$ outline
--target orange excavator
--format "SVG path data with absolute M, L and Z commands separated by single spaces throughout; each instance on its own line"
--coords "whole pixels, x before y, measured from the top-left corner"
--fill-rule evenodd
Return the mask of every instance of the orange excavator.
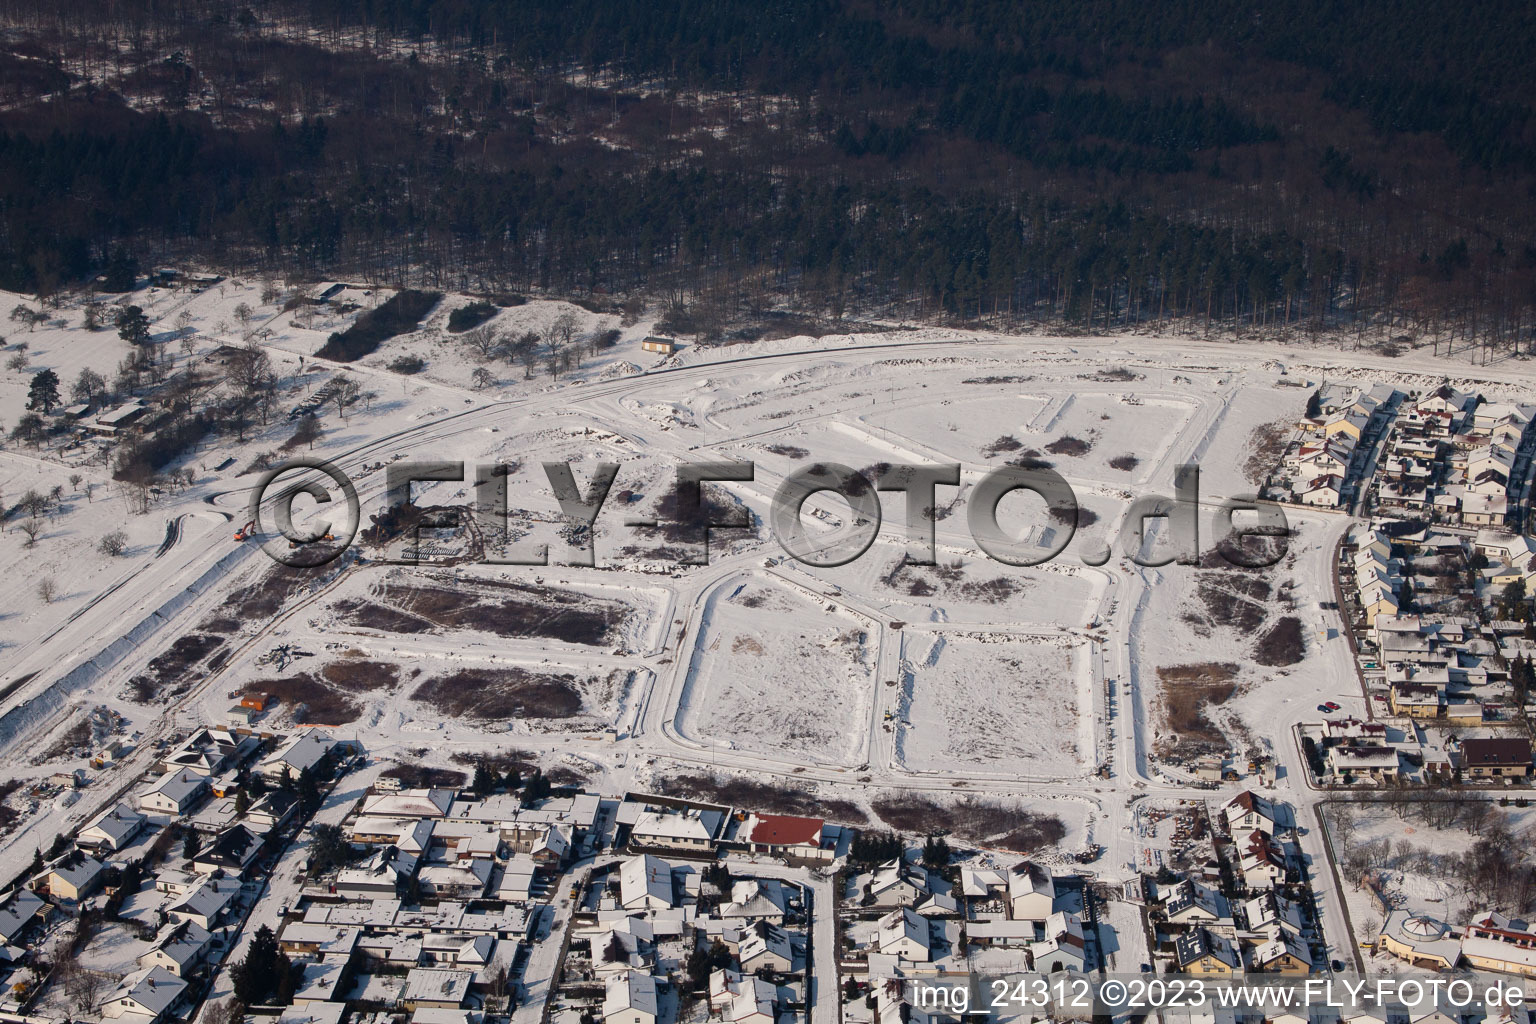
M 239 529 L 233 536 L 233 539 L 238 542 L 242 542 L 253 536 L 255 531 L 255 522 L 253 519 Z

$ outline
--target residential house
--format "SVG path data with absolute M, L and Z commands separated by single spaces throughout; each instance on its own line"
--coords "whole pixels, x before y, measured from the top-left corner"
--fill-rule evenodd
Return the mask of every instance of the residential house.
M 835 849 L 823 847 L 824 819 L 783 815 L 757 815 L 751 819 L 747 842 L 753 852 L 799 860 L 830 860 L 835 853 Z
M 221 871 L 234 878 L 241 878 L 260 854 L 263 843 L 262 839 L 243 824 L 236 824 L 222 831 L 193 857 L 194 868 L 199 872 L 209 874 Z
M 876 928 L 875 946 L 881 953 L 898 955 L 903 960 L 915 962 L 926 962 L 931 959 L 932 949 L 931 927 L 929 921 L 908 907 L 899 907 L 879 919 Z
M 649 854 L 640 854 L 622 863 L 620 867 L 620 891 L 619 904 L 626 911 L 652 909 L 659 910 L 674 907 L 676 899 L 672 866 L 667 862 Z
M 276 781 L 286 777 L 296 781 L 306 770 L 314 777 L 323 774 L 322 767 L 326 761 L 339 746 L 338 742 L 327 733 L 319 731 L 306 731 L 291 737 L 261 762 L 259 770 L 265 776 Z
M 221 924 L 240 891 L 240 884 L 235 878 L 206 876 L 198 879 L 167 908 L 167 913 L 171 920 L 191 922 L 210 932 Z
M 1532 750 L 1530 741 L 1522 737 L 1497 738 L 1466 739 L 1461 745 L 1460 767 L 1464 776 L 1475 778 L 1506 777 L 1525 777 L 1531 772 Z
M 206 796 L 210 789 L 209 777 L 184 768 L 166 774 L 158 780 L 150 791 L 139 796 L 138 803 L 142 810 L 180 816 L 189 812 Z
M 412 968 L 407 974 L 405 986 L 400 998 L 406 1009 L 413 1011 L 423 1007 L 449 1009 L 463 1007 L 468 1000 L 474 973 L 468 969 Z
M 1175 939 L 1175 960 L 1181 972 L 1189 974 L 1229 976 L 1242 972 L 1242 960 L 1234 944 L 1227 938 L 1201 926 L 1186 932 Z
M 795 970 L 795 959 L 792 940 L 789 932 L 781 927 L 760 921 L 745 938 L 741 940 L 737 953 L 738 962 L 745 972 L 754 973 L 765 969 L 778 973 L 786 973 Z
M 78 833 L 76 839 L 77 845 L 100 853 L 117 852 L 129 844 L 145 827 L 148 818 L 124 804 L 119 803 L 102 812 Z
M 105 879 L 105 865 L 77 849 L 65 854 L 49 865 L 30 882 L 34 891 L 45 893 L 57 900 L 77 902 L 87 898 L 100 889 Z
M 866 902 L 871 906 L 883 908 L 914 905 L 932 893 L 927 871 L 920 865 L 908 862 L 903 858 L 897 858 L 881 866 L 874 871 L 868 884 Z
M 1007 885 L 1009 916 L 1016 920 L 1043 921 L 1049 918 L 1054 909 L 1056 894 L 1055 881 L 1048 871 L 1030 861 L 1021 861 L 1008 870 Z
M 1276 929 L 1269 939 L 1254 948 L 1251 959 L 1253 971 L 1289 975 L 1304 975 L 1312 973 L 1312 959 L 1307 944 L 1291 933 Z
M 717 843 L 727 818 L 725 810 L 713 810 L 688 806 L 680 808 L 648 808 L 639 812 L 630 828 L 630 841 L 633 846 L 690 850 L 710 849 Z
M 1230 908 L 1226 898 L 1217 890 L 1195 878 L 1186 878 L 1163 889 L 1159 894 L 1163 901 L 1164 916 L 1172 924 L 1192 924 L 1214 922 L 1230 918 Z
M 0 946 L 24 946 L 30 930 L 35 923 L 41 920 L 47 904 L 33 892 L 26 889 L 16 889 L 0 903 Z
M 658 1024 L 658 996 L 656 979 L 650 975 L 639 971 L 630 971 L 610 978 L 606 985 L 602 1008 L 603 1024 Z
M 1240 833 L 1256 829 L 1270 835 L 1274 834 L 1278 829 L 1277 809 L 1271 801 L 1251 791 L 1242 791 L 1224 806 L 1223 815 L 1229 834 L 1235 836 Z
M 197 969 L 206 959 L 212 944 L 212 934 L 193 921 L 183 920 L 175 923 L 168 923 L 161 931 L 152 948 L 138 957 L 138 964 L 142 967 L 159 966 L 180 978 L 185 978 Z
M 173 1016 L 188 988 L 188 983 L 161 966 L 150 966 L 138 970 L 124 977 L 115 991 L 99 1007 L 102 1018 L 122 1019 L 133 1024 L 154 1024 Z
M 1045 973 L 1064 971 L 1083 972 L 1087 967 L 1087 955 L 1084 935 L 1080 919 L 1074 914 L 1058 911 L 1049 916 L 1045 926 L 1045 939 L 1030 946 L 1029 950 L 1034 970 Z

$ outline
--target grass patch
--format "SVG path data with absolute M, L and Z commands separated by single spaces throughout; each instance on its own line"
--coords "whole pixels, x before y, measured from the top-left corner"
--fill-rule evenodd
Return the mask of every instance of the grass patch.
M 804 789 L 789 788 L 777 783 L 771 784 L 738 777 L 691 773 L 669 777 L 658 782 L 655 788 L 659 795 L 686 798 L 768 813 L 822 818 L 846 824 L 863 825 L 869 822 L 868 816 L 861 807 L 849 800 L 823 797 Z
M 318 578 L 315 572 L 277 565 L 258 581 L 231 594 L 216 614 L 216 618 L 232 618 L 237 622 L 272 618 L 289 600 Z M 208 630 L 212 632 L 222 632 L 222 630 Z
M 188 688 L 192 682 L 190 669 L 224 645 L 225 638 L 215 634 L 189 633 L 177 639 L 170 648 L 150 661 L 146 667 L 146 672 L 131 678 L 130 683 L 136 702 L 147 703 L 161 696 L 168 686 L 174 686 L 167 695 L 174 695 Z
M 1262 483 L 1277 465 L 1284 454 L 1290 430 L 1290 423 L 1284 419 L 1255 427 L 1249 438 L 1249 452 L 1244 465 L 1244 476 L 1249 483 L 1256 486 Z
M 1208 709 L 1222 705 L 1234 695 L 1239 667 L 1236 663 L 1210 662 L 1157 668 L 1157 674 L 1162 688 L 1165 735 L 1159 739 L 1159 746 L 1225 747 L 1226 737 L 1208 715 Z
M 1052 519 L 1062 525 L 1071 525 L 1075 522 L 1076 528 L 1086 528 L 1097 522 L 1099 518 L 1097 514 L 1085 506 L 1078 505 L 1074 511 L 1063 507 L 1051 506 L 1048 513 Z
M 1124 454 L 1113 457 L 1109 462 L 1109 466 L 1114 469 L 1125 472 L 1133 471 L 1139 464 L 1139 460 L 1136 456 L 1129 454 Z
M 1023 448 L 1023 444 L 1018 439 L 1011 435 L 1005 435 L 999 437 L 982 448 L 982 455 L 989 457 L 1000 454 L 1015 452 Z
M 522 668 L 502 669 L 464 669 L 429 679 L 418 686 L 412 695 L 413 699 L 427 705 L 447 717 L 485 721 L 512 718 L 553 719 L 574 717 L 582 712 L 582 701 L 575 677 L 569 674 L 536 673 Z
M 468 780 L 466 773 L 450 769 L 437 768 L 418 764 L 404 764 L 381 772 L 381 777 L 399 780 L 402 788 L 462 788 Z
M 896 830 L 917 834 L 945 831 L 965 841 L 978 845 L 1005 849 L 1015 853 L 1028 854 L 1060 842 L 1066 835 L 1066 828 L 1058 817 L 968 797 L 948 805 L 915 794 L 893 794 L 877 798 L 871 806 L 880 819 Z
M 1079 457 L 1088 453 L 1093 447 L 1092 441 L 1082 439 L 1072 435 L 1065 435 L 1045 445 L 1045 450 L 1048 454 L 1075 457 Z
M 810 454 L 809 450 L 799 446 L 784 444 L 773 444 L 765 446 L 765 450 L 772 454 L 795 460 L 807 458 Z
M 512 583 L 487 584 L 479 592 L 432 586 L 385 587 L 378 601 L 348 599 L 337 603 L 334 608 L 349 623 L 388 632 L 418 634 L 436 629 L 479 631 L 505 638 L 535 638 L 552 639 L 588 646 L 604 646 L 611 642 L 633 611 L 621 603 L 549 588 Z
M 398 683 L 400 671 L 396 664 L 357 658 L 349 658 L 327 664 L 321 671 L 321 677 L 327 682 L 352 692 L 365 692 L 383 689 L 391 689 Z
M 1297 664 L 1303 659 L 1305 648 L 1301 622 L 1296 616 L 1282 616 L 1259 638 L 1254 651 L 1254 660 L 1259 664 L 1270 667 L 1281 667 Z
M 1229 573 L 1214 577 L 1203 575 L 1197 585 L 1197 593 L 1211 622 L 1249 633 L 1259 628 L 1266 618 L 1266 609 L 1260 602 L 1268 597 L 1269 588 L 1268 581 L 1255 577 Z
M 338 726 L 355 721 L 361 713 L 361 706 L 340 689 L 327 684 L 308 673 L 298 673 L 292 676 L 254 681 L 246 684 L 241 691 L 242 696 L 263 696 L 274 697 L 285 707 L 290 708 L 292 720 L 297 724 L 308 724 Z

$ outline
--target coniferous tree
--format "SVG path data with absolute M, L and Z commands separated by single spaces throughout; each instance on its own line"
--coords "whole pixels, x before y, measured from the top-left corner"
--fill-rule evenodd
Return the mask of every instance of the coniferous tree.
M 44 414 L 48 414 L 60 402 L 59 389 L 59 379 L 54 370 L 45 368 L 34 374 L 29 387 L 27 409 L 32 410 L 41 409 Z

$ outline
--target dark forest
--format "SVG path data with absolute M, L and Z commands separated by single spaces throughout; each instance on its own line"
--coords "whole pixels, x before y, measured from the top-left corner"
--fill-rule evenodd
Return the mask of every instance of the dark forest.
M 1230 334 L 1332 335 L 1389 349 L 1403 340 L 1524 353 L 1536 342 L 1536 120 L 1536 10 L 1513 4 L 1316 5 L 1293 0 L 1225 4 L 1063 3 L 688 0 L 665 8 L 587 0 L 556 5 L 468 0 L 320 0 L 264 4 L 11 0 L 0 66 L 0 287 L 46 294 L 172 261 L 314 279 L 343 276 L 416 287 L 557 294 L 609 302 L 644 293 L 672 308 L 674 324 L 708 338 L 738 317 L 775 310 L 1095 331 L 1180 324 Z

